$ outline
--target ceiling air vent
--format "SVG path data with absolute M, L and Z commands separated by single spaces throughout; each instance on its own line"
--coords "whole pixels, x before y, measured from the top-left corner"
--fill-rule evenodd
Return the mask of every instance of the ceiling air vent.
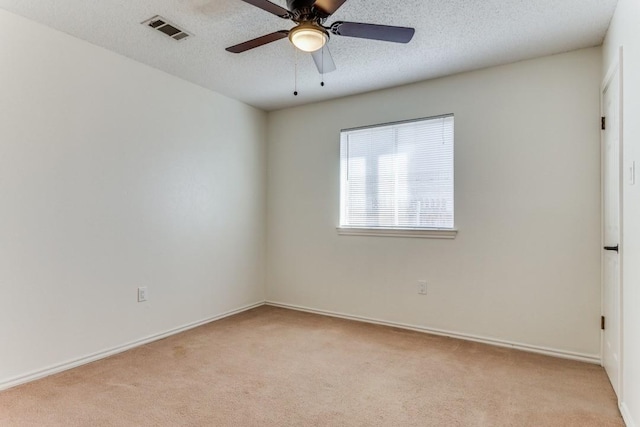
M 175 25 L 164 18 L 158 15 L 155 16 L 142 22 L 142 24 L 147 26 L 160 32 L 168 36 L 177 41 L 185 40 L 193 35 Z

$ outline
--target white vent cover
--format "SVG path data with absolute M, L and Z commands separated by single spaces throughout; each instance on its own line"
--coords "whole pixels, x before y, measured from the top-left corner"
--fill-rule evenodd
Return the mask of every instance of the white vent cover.
M 160 32 L 169 37 L 177 41 L 181 41 L 193 36 L 191 34 L 172 23 L 166 19 L 158 15 L 156 15 L 149 19 L 142 22 L 141 24 L 145 25 Z

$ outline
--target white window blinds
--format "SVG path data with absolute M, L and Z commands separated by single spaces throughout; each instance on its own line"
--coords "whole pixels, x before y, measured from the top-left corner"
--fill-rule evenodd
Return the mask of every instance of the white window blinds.
M 341 200 L 340 227 L 372 228 L 454 229 L 454 117 L 449 115 L 434 118 L 342 131 L 340 144 L 341 168 Z

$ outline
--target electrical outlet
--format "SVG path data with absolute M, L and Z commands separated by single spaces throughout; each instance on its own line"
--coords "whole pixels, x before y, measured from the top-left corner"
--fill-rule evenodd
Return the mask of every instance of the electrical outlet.
M 427 293 L 427 281 L 425 280 L 419 280 L 418 283 L 418 294 L 422 295 L 426 295 Z
M 138 287 L 138 302 L 144 302 L 148 300 L 148 288 L 146 287 Z

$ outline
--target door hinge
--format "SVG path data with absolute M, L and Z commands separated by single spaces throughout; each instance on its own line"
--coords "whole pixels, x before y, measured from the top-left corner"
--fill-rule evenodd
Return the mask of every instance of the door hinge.
M 601 316 L 601 330 L 605 330 L 605 316 Z
M 601 117 L 601 129 L 604 130 L 606 129 L 606 117 Z

